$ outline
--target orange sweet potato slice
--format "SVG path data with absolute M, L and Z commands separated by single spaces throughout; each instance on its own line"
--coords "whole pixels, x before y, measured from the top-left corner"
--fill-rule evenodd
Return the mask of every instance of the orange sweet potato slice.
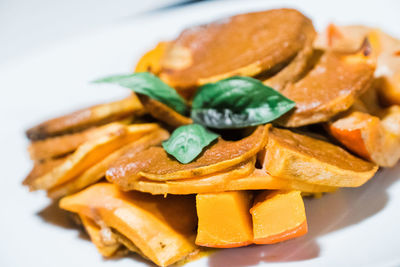
M 41 160 L 49 158 L 58 157 L 65 155 L 74 151 L 82 144 L 90 140 L 96 139 L 100 137 L 108 134 L 115 130 L 114 124 L 110 123 L 103 126 L 95 127 L 80 132 L 58 136 L 41 140 L 34 141 L 29 145 L 28 150 L 30 154 L 32 160 Z
M 270 125 L 260 126 L 249 136 L 238 141 L 226 141 L 221 138 L 207 149 L 196 159 L 192 162 L 187 164 L 182 164 L 168 155 L 162 147 L 152 147 L 133 155 L 127 155 L 117 160 L 106 172 L 106 178 L 111 182 L 124 186 L 143 177 L 151 180 L 160 181 L 194 178 L 222 171 L 232 167 L 251 158 L 265 146 L 267 139 L 268 129 Z
M 373 162 L 381 166 L 388 167 L 394 166 L 400 158 L 400 133 L 399 129 L 400 121 L 400 106 L 391 106 L 393 107 L 381 111 L 381 117 L 374 116 L 364 112 L 353 111 L 334 121 L 328 124 L 327 128 L 332 136 L 334 137 L 350 150 L 364 158 Z
M 249 210 L 252 216 L 253 228 L 253 233 L 254 237 L 253 242 L 257 244 L 273 244 L 301 236 L 307 233 L 308 228 L 303 200 L 300 191 L 263 191 L 256 196 L 253 207 Z
M 158 120 L 163 122 L 174 128 L 176 128 L 180 126 L 189 124 L 193 123 L 192 119 L 182 115 L 166 105 L 145 95 L 140 95 L 139 98 L 141 102 L 145 109 L 150 115 Z
M 327 50 L 332 50 L 340 52 L 347 52 L 351 53 L 357 51 L 368 36 L 368 33 L 372 30 L 369 27 L 360 25 L 338 26 L 334 24 L 329 24 L 325 31 L 317 35 L 317 37 L 314 42 L 314 47 L 318 49 Z
M 255 160 L 251 159 L 225 171 L 198 178 L 187 179 L 174 181 L 162 181 L 162 182 L 150 180 L 143 178 L 132 182 L 128 184 L 118 184 L 118 186 L 124 190 L 135 190 L 148 193 L 165 195 L 170 194 L 175 194 L 179 195 L 203 193 L 220 192 L 231 190 L 236 190 L 229 187 L 230 181 L 236 179 L 250 175 L 254 170 Z
M 311 60 L 312 62 L 314 49 L 313 48 L 313 43 L 315 35 L 315 32 L 313 28 L 309 28 L 305 31 L 306 33 L 306 40 L 302 49 L 296 55 L 293 60 L 275 75 L 274 75 L 263 82 L 265 84 L 273 88 L 278 91 L 281 91 L 288 83 L 292 83 L 297 82 L 306 71 L 309 67 Z
M 56 167 L 60 165 L 66 161 L 67 157 L 63 157 L 61 158 L 44 160 L 42 161 L 35 161 L 33 167 L 31 171 L 22 183 L 28 186 L 34 182 L 37 178 L 42 176 L 49 172 Z
M 156 47 L 147 52 L 141 57 L 136 66 L 135 71 L 136 72 L 150 72 L 157 75 L 161 70 L 161 61 L 165 53 L 168 43 L 169 42 L 159 42 Z
M 140 114 L 143 112 L 143 108 L 136 95 L 132 94 L 131 96 L 118 101 L 98 105 L 87 108 L 56 118 L 44 122 L 26 131 L 27 137 L 32 140 L 38 140 L 69 133 L 77 132 L 91 127 L 101 125 L 128 117 L 136 114 Z
M 60 202 L 60 207 L 69 211 L 81 214 L 90 218 L 98 221 L 110 228 L 116 230 L 129 240 L 149 259 L 159 266 L 166 266 L 174 263 L 180 260 L 196 249 L 194 242 L 197 219 L 194 200 L 193 196 L 169 196 L 165 198 L 162 196 L 154 196 L 137 192 L 121 192 L 116 185 L 105 183 L 99 183 L 89 187 L 78 193 L 64 198 Z
M 101 229 L 93 220 L 88 217 L 83 215 L 79 215 L 82 223 L 92 242 L 96 247 L 100 254 L 105 257 L 109 257 L 114 255 L 118 250 L 121 246 L 114 235 L 110 229 L 107 229 L 107 240 L 104 240 L 105 234 L 102 234 L 102 230 L 104 232 L 105 229 Z
M 204 194 L 198 194 L 196 197 L 196 204 L 198 219 L 198 231 L 196 239 L 196 244 L 201 246 L 223 248 L 239 247 L 248 245 L 252 243 L 253 236 L 251 218 L 249 211 L 251 203 L 251 194 L 246 191 L 233 191 L 231 192 L 214 193 Z
M 115 131 L 111 132 L 107 135 L 91 141 L 87 142 L 82 145 L 61 164 L 42 176 L 38 177 L 29 185 L 31 190 L 36 190 L 41 189 L 46 190 L 66 182 L 81 174 L 86 170 L 103 159 L 109 154 L 123 146 L 158 128 L 158 124 L 140 124 L 127 126 L 115 122 L 114 127 Z
M 358 96 L 365 92 L 372 83 L 375 66 L 372 61 L 368 56 L 364 56 L 361 52 L 349 55 L 330 52 L 326 52 L 321 57 L 318 62 L 310 72 L 302 79 L 294 84 L 290 84 L 282 90 L 282 94 L 296 102 L 296 106 L 293 111 L 282 116 L 278 121 L 281 125 L 288 127 L 297 127 L 327 121 L 337 114 L 350 108 Z
M 162 129 L 157 129 L 150 133 L 148 133 L 136 140 L 122 147 L 109 155 L 85 171 L 77 177 L 65 183 L 50 189 L 48 192 L 48 196 L 52 198 L 57 198 L 77 192 L 86 187 L 98 181 L 105 176 L 105 173 L 111 163 L 121 156 L 127 153 L 133 154 L 143 150 L 149 147 L 154 145 L 158 145 L 169 137 L 169 133 Z
M 268 143 L 261 158 L 263 169 L 273 176 L 291 180 L 296 180 L 307 183 L 337 187 L 356 187 L 360 186 L 372 178 L 378 168 L 375 164 L 365 161 L 354 156 L 343 149 L 330 143 L 286 130 L 274 128 L 269 133 Z
M 190 88 L 207 83 L 217 81 L 235 75 L 253 76 L 270 70 L 275 67 L 291 60 L 304 46 L 310 32 L 315 33 L 311 21 L 299 12 L 292 9 L 278 9 L 266 11 L 243 14 L 205 25 L 190 28 L 182 32 L 179 37 L 168 46 L 163 59 L 160 77 L 175 88 Z
M 285 190 L 299 190 L 303 192 L 321 193 L 324 192 L 332 192 L 337 191 L 335 187 L 324 186 L 306 183 L 294 180 L 286 180 L 273 177 L 264 171 L 259 169 L 254 169 L 254 162 L 244 162 L 230 170 L 220 173 L 213 174 L 203 177 L 173 181 L 160 182 L 148 180 L 143 178 L 130 183 L 128 187 L 122 187 L 123 190 L 135 190 L 148 193 L 165 195 L 170 194 L 189 194 L 212 193 L 241 190 L 256 190 L 267 189 L 276 190 L 280 189 Z
M 315 44 L 318 48 L 340 51 L 354 51 L 362 42 L 366 37 L 370 41 L 373 51 L 377 57 L 377 68 L 375 74 L 378 83 L 378 87 L 381 99 L 386 105 L 400 105 L 400 41 L 385 33 L 380 30 L 364 26 L 344 26 L 330 25 L 325 32 L 318 37 Z

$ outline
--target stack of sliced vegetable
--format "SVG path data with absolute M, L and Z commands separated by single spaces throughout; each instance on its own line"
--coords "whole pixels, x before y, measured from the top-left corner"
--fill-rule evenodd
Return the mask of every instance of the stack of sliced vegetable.
M 95 84 L 115 84 L 131 90 L 131 95 L 119 101 L 98 105 L 41 123 L 26 132 L 31 142 L 28 151 L 35 165 L 24 182 L 31 190 L 46 190 L 49 197 L 59 202 L 59 207 L 78 215 L 83 226 L 100 253 L 107 258 L 133 251 L 161 267 L 197 258 L 206 247 L 227 248 L 259 244 L 272 244 L 305 235 L 308 227 L 302 196 L 334 192 L 341 187 L 359 187 L 373 177 L 379 167 L 393 167 L 400 157 L 400 42 L 377 29 L 359 26 L 329 26 L 325 32 L 317 36 L 311 21 L 299 12 L 290 8 L 237 15 L 226 20 L 184 30 L 174 41 L 161 42 L 141 58 L 134 74 L 115 75 L 96 80 Z

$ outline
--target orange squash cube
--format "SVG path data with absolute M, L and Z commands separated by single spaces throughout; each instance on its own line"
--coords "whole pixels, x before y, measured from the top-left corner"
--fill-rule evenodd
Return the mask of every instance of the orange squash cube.
M 273 244 L 304 235 L 308 231 L 304 204 L 300 191 L 264 191 L 256 197 L 253 207 L 250 210 L 253 222 L 254 244 Z

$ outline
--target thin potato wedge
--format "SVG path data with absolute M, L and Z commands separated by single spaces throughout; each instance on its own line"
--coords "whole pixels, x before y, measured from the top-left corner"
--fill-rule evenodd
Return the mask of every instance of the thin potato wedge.
M 231 189 L 228 187 L 230 179 L 231 180 L 250 175 L 254 170 L 255 160 L 251 158 L 251 160 L 241 163 L 237 166 L 235 166 L 231 169 L 218 173 L 203 177 L 182 180 L 159 182 L 150 180 L 143 178 L 126 184 L 118 183 L 116 184 L 125 191 L 134 190 L 150 193 L 154 195 L 162 194 L 160 195 L 175 194 L 180 195 L 202 193 L 227 191 Z M 126 180 L 120 180 L 117 182 L 124 181 Z
M 341 148 L 330 143 L 303 135 L 294 133 L 288 130 L 273 128 L 270 132 L 267 145 L 264 153 L 259 153 L 263 169 L 273 176 L 284 179 L 301 181 L 306 183 L 336 187 L 356 187 L 360 186 L 372 178 L 378 168 L 375 164 L 359 159 Z
M 99 138 L 85 143 L 81 146 L 60 165 L 56 167 L 44 175 L 36 179 L 29 185 L 31 190 L 40 190 L 38 189 L 46 190 L 66 182 L 81 174 L 86 170 L 104 158 L 111 153 L 123 146 L 139 138 L 145 134 L 159 128 L 158 124 L 139 124 L 127 126 L 118 123 L 114 123 L 115 131 Z
M 127 161 L 123 158 L 116 161 L 106 172 L 106 177 L 110 182 L 114 182 L 118 184 L 128 184 L 143 177 L 151 180 L 160 181 L 183 179 L 187 179 L 206 175 L 222 171 L 232 167 L 251 158 L 265 146 L 267 139 L 268 129 L 270 125 L 260 126 L 249 136 L 239 141 L 226 141 L 220 138 L 197 158 L 193 162 L 186 164 L 182 164 L 168 155 L 162 147 L 152 147 L 133 156 Z M 127 181 L 118 181 L 122 179 Z
M 126 145 L 114 152 L 109 155 L 102 160 L 91 167 L 85 171 L 80 175 L 72 180 L 60 185 L 50 189 L 48 192 L 48 196 L 51 198 L 57 198 L 77 192 L 86 187 L 98 181 L 105 176 L 105 173 L 111 163 L 123 155 L 127 153 L 131 154 L 135 154 L 151 146 L 158 145 L 169 137 L 169 133 L 162 129 L 157 129 L 150 133 L 145 134 L 144 136 Z
M 234 169 L 222 173 L 218 173 L 203 177 L 174 181 L 159 182 L 146 179 L 142 179 L 132 182 L 126 187 L 122 187 L 123 190 L 135 190 L 148 193 L 165 195 L 170 194 L 175 194 L 179 195 L 186 194 L 209 193 L 213 193 L 229 191 L 246 190 L 299 190 L 303 192 L 317 193 L 332 192 L 336 191 L 337 187 L 324 186 L 306 183 L 294 180 L 279 179 L 270 175 L 264 171 L 259 169 L 255 169 L 252 164 L 250 169 L 247 163 L 243 163 Z
M 66 161 L 68 156 L 62 158 L 43 160 L 45 161 L 35 161 L 33 167 L 31 171 L 21 184 L 26 185 L 28 186 L 33 183 L 33 181 L 49 172 L 56 167 L 60 165 Z
M 77 132 L 92 127 L 123 119 L 130 116 L 143 113 L 143 107 L 134 93 L 130 96 L 118 101 L 102 104 L 79 110 L 75 112 L 56 118 L 44 122 L 27 130 L 26 133 L 27 137 L 31 140 L 38 140 L 69 133 Z
M 83 215 L 100 222 L 106 226 L 116 230 L 128 239 L 148 258 L 156 264 L 160 266 L 167 266 L 176 262 L 184 258 L 197 249 L 194 242 L 197 220 L 195 206 L 195 202 L 193 196 L 170 196 L 166 198 L 162 196 L 153 196 L 135 191 L 127 192 L 120 191 L 117 186 L 107 183 L 99 183 L 89 187 L 78 193 L 61 199 L 59 206 L 63 209 Z
M 41 160 L 49 158 L 59 157 L 65 155 L 74 151 L 81 145 L 85 142 L 95 139 L 108 134 L 115 130 L 114 124 L 110 123 L 103 126 L 95 127 L 80 132 L 53 137 L 42 140 L 33 141 L 29 146 L 28 149 L 32 160 Z M 126 123 L 130 123 L 130 118 L 128 122 L 127 120 Z
M 105 229 L 105 228 L 101 229 L 93 220 L 88 217 L 83 215 L 79 215 L 81 221 L 92 242 L 96 247 L 100 254 L 105 257 L 109 257 L 114 255 L 121 246 L 112 232 L 109 228 Z M 108 234 L 104 234 L 105 231 Z

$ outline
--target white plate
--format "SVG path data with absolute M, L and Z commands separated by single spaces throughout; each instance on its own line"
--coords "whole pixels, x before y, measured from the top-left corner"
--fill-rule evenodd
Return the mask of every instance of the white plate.
M 23 131 L 36 122 L 80 107 L 126 94 L 125 90 L 89 85 L 89 81 L 104 75 L 131 71 L 139 56 L 159 40 L 172 38 L 184 27 L 235 13 L 279 7 L 296 7 L 312 18 L 317 28 L 321 29 L 332 21 L 343 24 L 361 23 L 380 27 L 400 38 L 399 1 L 303 1 L 227 2 L 223 1 L 200 4 L 123 22 L 87 36 L 53 48 L 38 55 L 0 69 L 1 158 L 0 199 L 0 266 L 55 266 L 59 267 L 84 266 L 146 266 L 147 263 L 134 256 L 115 260 L 105 260 L 97 252 L 94 246 L 69 222 L 64 219 L 64 213 L 51 206 L 43 193 L 30 193 L 19 184 L 30 168 Z M 226 249 L 186 266 L 249 266 L 260 265 L 285 267 L 290 266 L 400 266 L 400 233 L 399 229 L 400 213 L 400 188 L 399 177 L 400 165 L 393 169 L 383 170 L 376 177 L 361 188 L 341 190 L 337 193 L 325 196 L 321 199 L 307 200 L 306 204 L 309 232 L 306 236 L 277 245 L 255 246 L 236 249 Z

